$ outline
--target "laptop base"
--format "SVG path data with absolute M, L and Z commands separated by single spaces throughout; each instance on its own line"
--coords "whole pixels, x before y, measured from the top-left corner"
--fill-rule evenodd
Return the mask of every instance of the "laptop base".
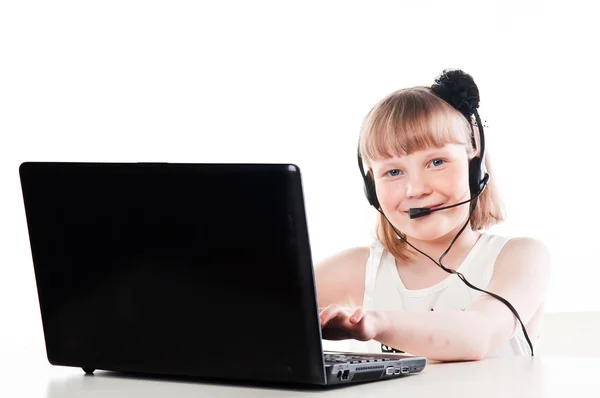
M 328 385 L 362 382 L 383 379 L 388 379 L 400 377 L 421 372 L 426 367 L 426 358 L 408 355 L 388 354 L 352 353 L 325 351 L 324 355 L 326 366 L 326 381 Z

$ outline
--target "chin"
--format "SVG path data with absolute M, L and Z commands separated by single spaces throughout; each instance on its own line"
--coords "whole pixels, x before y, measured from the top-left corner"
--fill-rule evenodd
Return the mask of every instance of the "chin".
M 447 235 L 450 232 L 447 230 L 434 230 L 422 231 L 411 229 L 406 232 L 407 238 L 410 242 L 410 238 L 422 241 L 431 241 L 439 239 Z
M 432 213 L 432 214 L 416 219 L 410 219 L 408 215 L 404 218 L 400 219 L 398 224 L 402 228 L 397 228 L 409 237 L 420 240 L 434 240 L 445 237 L 451 234 L 458 232 L 456 228 L 460 229 L 466 220 L 458 222 L 460 219 L 449 214 L 444 214 Z
M 419 240 L 428 241 L 434 240 L 445 237 L 452 232 L 453 228 L 446 224 L 437 220 L 432 220 L 433 222 L 424 219 L 418 221 L 420 224 L 404 224 L 406 225 L 405 229 L 399 229 L 405 233 L 406 233 L 407 237 Z M 417 220 L 411 220 L 412 222 Z

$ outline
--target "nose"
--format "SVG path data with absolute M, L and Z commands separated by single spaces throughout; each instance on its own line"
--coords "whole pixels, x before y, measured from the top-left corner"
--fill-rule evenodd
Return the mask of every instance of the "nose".
M 406 185 L 406 198 L 419 198 L 423 196 L 431 193 L 431 189 L 430 189 L 429 185 L 425 179 L 418 175 L 414 175 L 409 177 Z

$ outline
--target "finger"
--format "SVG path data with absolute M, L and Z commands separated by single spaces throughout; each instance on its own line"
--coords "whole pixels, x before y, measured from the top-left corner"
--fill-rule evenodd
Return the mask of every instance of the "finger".
M 320 317 L 322 327 L 324 327 L 331 323 L 338 324 L 342 323 L 348 319 L 350 315 L 350 311 L 338 305 L 330 305 L 327 309 L 323 311 Z
M 328 306 L 321 310 L 320 315 L 320 321 L 322 326 L 326 325 L 337 313 L 340 309 L 339 305 L 333 304 Z
M 353 328 L 352 332 L 356 335 L 355 339 L 362 341 L 365 341 L 373 339 L 377 333 L 378 328 L 380 327 L 377 319 L 371 312 L 364 310 L 363 316 L 356 324 L 352 324 Z
M 364 307 L 360 306 L 361 307 L 357 307 L 354 312 L 351 316 L 350 318 L 350 322 L 353 324 L 356 324 L 360 322 L 364 317 L 366 312 L 364 309 Z
M 353 325 L 349 322 L 349 312 L 342 310 L 339 311 L 322 325 L 322 330 L 337 330 L 341 333 L 343 333 L 347 335 L 352 332 Z

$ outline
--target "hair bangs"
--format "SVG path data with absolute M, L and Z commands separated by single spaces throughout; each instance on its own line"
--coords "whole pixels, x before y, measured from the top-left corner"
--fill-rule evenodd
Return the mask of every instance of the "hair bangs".
M 464 117 L 447 103 L 425 88 L 413 88 L 398 91 L 389 96 L 374 107 L 364 120 L 360 135 L 359 148 L 361 156 L 369 165 L 374 160 L 406 155 L 424 149 L 442 147 L 450 143 L 470 145 L 470 125 Z

